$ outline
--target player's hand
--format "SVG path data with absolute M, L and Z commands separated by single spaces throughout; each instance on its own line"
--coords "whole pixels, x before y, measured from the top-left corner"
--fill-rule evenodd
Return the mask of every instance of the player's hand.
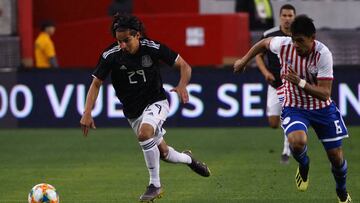
M 80 123 L 84 138 L 85 137 L 87 137 L 89 129 L 92 128 L 92 129 L 96 129 L 96 127 L 93 119 L 90 113 L 84 113 L 80 121 Z
M 266 80 L 268 84 L 274 84 L 272 83 L 276 80 L 275 79 L 274 75 L 270 72 L 268 72 L 267 74 L 266 72 L 265 79 Z
M 170 90 L 170 92 L 176 92 L 182 103 L 184 103 L 184 104 L 188 102 L 189 100 L 188 92 L 187 91 L 186 86 L 180 86 L 180 85 Z
M 240 59 L 236 60 L 233 66 L 234 70 L 234 73 L 239 73 L 244 72 L 246 68 L 246 64 L 247 64 L 245 60 L 244 59 L 243 57 L 242 59 Z
M 288 69 L 287 68 L 288 72 L 289 73 L 285 74 L 285 80 L 286 80 L 296 85 L 298 85 L 300 81 L 300 77 L 298 75 L 293 69 L 289 68 Z

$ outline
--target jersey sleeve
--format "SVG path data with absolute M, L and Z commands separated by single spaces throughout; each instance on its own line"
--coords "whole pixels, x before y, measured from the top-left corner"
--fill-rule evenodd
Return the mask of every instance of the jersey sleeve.
M 280 52 L 281 46 L 284 40 L 284 37 L 273 37 L 270 41 L 269 47 L 270 51 L 274 53 L 275 54 L 279 54 Z
M 261 36 L 260 40 L 259 41 L 261 41 L 263 39 L 267 38 L 267 35 L 266 37 L 264 32 Z
M 172 66 L 174 65 L 179 54 L 175 52 L 169 48 L 165 45 L 164 44 L 160 44 L 159 51 L 159 59 L 166 63 L 167 65 Z
M 103 79 L 104 81 L 110 72 L 111 70 L 110 62 L 109 64 L 109 59 L 104 57 L 102 54 L 99 58 L 99 60 L 95 70 L 92 75 L 92 76 L 97 78 L 103 81 Z
M 330 51 L 329 51 L 320 55 L 320 57 L 317 65 L 318 71 L 317 78 L 320 79 L 327 80 L 332 80 L 333 78 L 333 59 L 332 55 Z

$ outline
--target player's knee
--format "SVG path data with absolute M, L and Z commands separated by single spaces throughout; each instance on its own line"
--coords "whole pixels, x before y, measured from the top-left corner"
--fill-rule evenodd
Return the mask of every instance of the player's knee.
M 295 143 L 291 144 L 291 147 L 294 152 L 299 152 L 303 151 L 303 150 L 305 146 L 305 144 L 301 143 Z
M 296 151 L 301 150 L 304 148 L 307 143 L 307 138 L 306 134 L 301 131 L 295 131 L 297 132 L 293 132 L 288 135 L 288 140 L 290 145 L 292 149 Z
M 296 150 L 297 149 L 301 149 L 308 143 L 303 139 L 292 139 L 290 138 L 288 139 L 291 147 Z
M 276 117 L 274 116 L 270 116 L 268 120 L 269 124 L 270 127 L 274 129 L 277 129 L 280 125 L 280 120 L 277 115 Z
M 307 144 L 307 140 L 305 139 L 301 139 L 297 140 L 296 144 L 302 147 L 306 145 Z
M 332 149 L 327 151 L 328 156 L 329 160 L 333 166 L 338 167 L 340 167 L 343 163 L 344 160 L 343 155 L 341 149 L 337 148 L 336 149 Z
M 146 126 L 141 126 L 138 132 L 138 140 L 140 141 L 144 141 L 149 139 L 153 137 L 154 133 L 154 131 L 152 127 L 153 126 L 148 125 L 150 126 L 144 125 Z
M 139 131 L 138 136 L 138 140 L 141 141 L 145 141 L 151 138 L 152 137 L 151 134 L 144 131 Z

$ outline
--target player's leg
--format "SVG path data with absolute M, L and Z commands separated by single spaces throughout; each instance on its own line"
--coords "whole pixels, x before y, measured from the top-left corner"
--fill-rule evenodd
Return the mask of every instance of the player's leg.
M 156 188 L 161 186 L 159 173 L 160 167 L 159 163 L 160 155 L 159 149 L 157 147 L 156 143 L 154 139 L 154 131 L 153 127 L 149 124 L 145 123 L 142 123 L 139 129 L 138 134 L 138 140 L 143 152 L 146 164 L 147 167 L 149 172 L 150 178 L 149 185 L 153 184 Z
M 280 115 L 270 115 L 272 116 L 268 116 L 268 122 L 270 127 L 274 129 L 275 129 L 279 128 L 280 124 Z
M 280 162 L 284 164 L 288 164 L 289 162 L 289 158 L 291 154 L 291 152 L 289 142 L 287 136 L 284 134 L 283 150 L 281 155 L 281 159 Z
M 275 129 L 279 128 L 280 124 L 281 107 L 276 90 L 276 89 L 269 85 L 268 87 L 267 96 L 267 104 L 266 113 L 267 111 L 268 122 L 270 127 Z
M 286 135 L 284 133 L 283 136 L 283 149 L 280 158 L 280 163 L 284 164 L 288 164 L 291 153 L 289 146 L 289 143 Z M 269 126 L 274 129 L 277 129 L 279 127 L 280 121 L 280 116 L 268 116 L 268 118 Z
M 295 179 L 296 185 L 299 191 L 304 191 L 307 189 L 309 181 L 308 175 L 310 159 L 307 155 L 307 129 L 309 125 L 309 121 L 307 120 L 306 116 L 303 111 L 296 108 L 284 108 L 282 115 L 282 126 L 286 135 L 287 135 L 292 155 L 299 164 L 296 174 Z
M 177 151 L 173 148 L 172 147 L 167 145 L 164 139 L 163 138 L 158 146 L 160 151 L 161 157 L 164 161 L 171 163 L 183 163 L 188 165 L 193 171 L 202 176 L 207 177 L 211 174 L 210 170 L 206 164 L 198 160 L 192 155 L 191 151 L 188 150 L 181 153 Z
M 343 152 L 341 147 L 337 147 L 337 148 L 327 150 L 327 154 L 330 162 L 331 162 L 332 168 L 331 170 L 333 175 L 336 182 L 336 192 L 340 202 L 351 202 L 351 198 L 347 191 L 346 185 L 347 169 L 347 162 L 344 158 L 343 156 Z
M 331 170 L 335 180 L 336 184 L 336 192 L 340 202 L 351 202 L 351 198 L 347 191 L 346 185 L 347 169 L 347 161 L 344 159 L 342 145 L 342 139 L 348 137 L 348 132 L 344 122 L 340 113 L 335 104 L 332 104 L 324 109 L 318 110 L 315 113 L 314 120 L 312 121 L 314 129 L 322 143 L 327 153 L 328 158 L 331 164 Z
M 138 118 L 129 121 L 133 129 L 136 133 L 138 140 L 143 152 L 146 165 L 148 169 L 150 178 L 148 187 L 144 193 L 140 198 L 140 201 L 151 201 L 162 196 L 163 191 L 162 191 L 159 172 L 160 172 L 160 162 L 159 164 L 160 156 L 160 152 L 157 146 L 158 138 L 155 137 L 155 133 L 158 128 L 158 126 L 162 126 L 162 124 L 165 120 L 168 112 L 168 108 L 162 106 L 164 102 L 160 101 L 150 105 L 144 110 L 142 115 Z
M 307 190 L 309 180 L 308 176 L 309 166 L 310 161 L 308 156 L 307 155 L 307 135 L 304 130 L 298 130 L 292 132 L 288 134 L 288 138 L 290 146 L 291 151 L 294 158 L 299 164 L 296 174 L 295 179 L 298 190 L 303 191 Z
M 167 144 L 164 139 L 162 139 L 159 144 L 158 146 L 160 153 L 160 155 L 161 159 L 167 162 L 172 163 L 179 163 L 190 164 L 191 162 L 191 157 L 188 155 L 177 151 L 172 147 L 167 145 Z
M 276 89 L 269 85 L 268 87 L 267 96 L 267 107 L 266 111 L 267 111 L 268 122 L 270 127 L 274 129 L 277 129 L 280 125 L 280 118 L 282 107 L 278 94 Z M 281 154 L 280 161 L 280 163 L 287 164 L 289 163 L 289 158 L 291 153 L 290 150 L 288 140 L 285 134 L 282 136 L 284 137 L 283 150 Z
M 143 112 L 140 127 L 138 131 L 138 137 L 140 144 L 143 149 L 146 162 L 149 171 L 150 177 L 150 183 L 157 187 L 160 187 L 160 181 L 159 172 L 160 164 L 159 166 L 160 155 L 160 151 L 158 146 L 162 139 L 162 136 L 167 132 L 161 128 L 166 119 L 169 111 L 169 104 L 167 100 L 161 100 L 163 101 L 158 101 L 148 106 Z
M 140 201 L 146 202 L 153 201 L 153 200 L 161 197 L 163 192 L 161 187 L 160 178 L 160 166 L 159 162 L 160 158 L 160 153 L 158 148 L 154 139 L 154 129 L 151 125 L 146 123 L 142 123 L 139 129 L 138 134 L 138 139 L 144 155 L 144 157 L 149 174 L 150 178 L 149 183 L 146 190 L 140 197 Z

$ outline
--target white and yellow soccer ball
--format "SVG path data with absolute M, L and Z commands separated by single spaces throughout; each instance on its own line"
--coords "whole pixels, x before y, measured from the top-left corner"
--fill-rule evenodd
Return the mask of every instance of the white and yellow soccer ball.
M 46 183 L 41 183 L 34 186 L 29 193 L 28 198 L 28 203 L 59 203 L 59 197 L 54 186 L 51 185 Z

